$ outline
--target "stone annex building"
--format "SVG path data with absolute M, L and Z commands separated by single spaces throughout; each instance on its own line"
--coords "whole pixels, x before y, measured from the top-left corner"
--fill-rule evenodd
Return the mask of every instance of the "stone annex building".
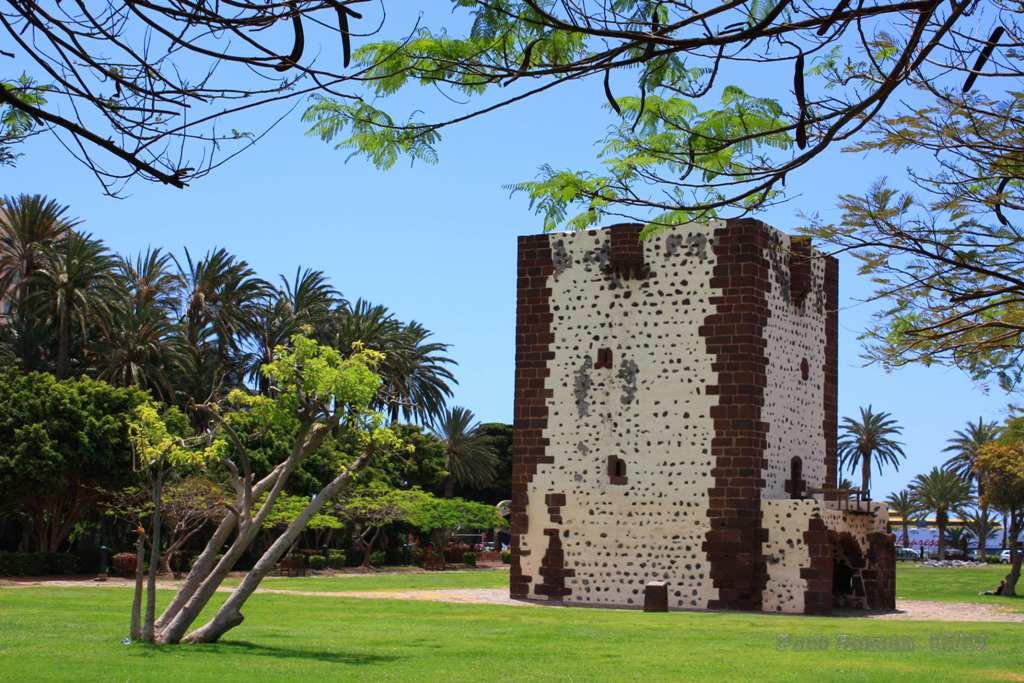
M 511 597 L 587 605 L 641 607 L 647 582 L 667 581 L 669 609 L 719 608 L 822 614 L 835 607 L 894 608 L 894 544 L 883 505 L 836 500 L 838 262 L 812 249 L 810 240 L 788 236 L 757 221 L 744 219 L 682 226 L 641 241 L 639 225 L 627 224 L 586 232 L 527 236 L 519 239 L 512 527 Z

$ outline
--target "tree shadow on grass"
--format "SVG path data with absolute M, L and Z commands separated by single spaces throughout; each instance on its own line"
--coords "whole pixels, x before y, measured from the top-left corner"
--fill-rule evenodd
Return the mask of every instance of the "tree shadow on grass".
M 331 664 L 340 664 L 354 666 L 364 666 L 398 661 L 399 657 L 391 655 L 380 655 L 363 652 L 316 650 L 259 644 L 247 641 L 222 641 L 215 644 L 166 646 L 146 646 L 137 650 L 138 654 L 148 657 L 158 657 L 162 655 L 178 656 L 188 651 L 217 655 L 232 654 L 242 656 L 268 657 L 278 659 L 300 659 Z
M 380 655 L 363 652 L 312 650 L 258 644 L 247 641 L 230 641 L 218 643 L 218 647 L 224 652 L 276 658 L 286 658 L 303 659 L 335 664 L 343 664 L 355 666 L 377 664 L 396 661 L 400 658 L 392 655 Z

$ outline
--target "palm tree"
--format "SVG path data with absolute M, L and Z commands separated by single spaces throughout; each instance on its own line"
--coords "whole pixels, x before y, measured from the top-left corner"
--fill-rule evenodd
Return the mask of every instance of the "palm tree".
M 41 350 L 51 346 L 52 338 L 51 332 L 44 323 L 36 319 L 26 304 L 30 290 L 29 279 L 42 263 L 44 249 L 65 236 L 79 221 L 68 216 L 69 208 L 41 195 L 21 195 L 3 198 L 0 210 L 0 321 L 5 323 L 2 327 L 4 354 L 13 362 L 19 362 L 24 370 L 46 370 L 45 360 Z
M 964 521 L 964 526 L 978 542 L 978 560 L 984 560 L 987 542 L 993 531 L 999 526 L 998 519 L 985 508 L 980 506 L 975 510 L 961 510 L 960 515 Z
M 42 195 L 20 195 L 16 197 L 5 197 L 0 212 L 0 300 L 9 298 L 15 309 L 22 308 L 27 297 L 28 278 L 42 263 L 44 249 L 61 239 L 78 224 L 78 220 L 68 216 L 69 207 L 60 204 Z
M 986 423 L 980 416 L 976 424 L 968 422 L 965 430 L 957 430 L 952 438 L 947 441 L 948 445 L 942 452 L 954 453 L 944 464 L 944 468 L 953 472 L 969 483 L 976 482 L 978 498 L 981 502 L 980 521 L 988 520 L 987 507 L 983 493 L 984 486 L 982 479 L 976 475 L 976 459 L 979 451 L 983 446 L 996 440 L 999 436 L 1000 428 L 997 423 L 993 422 Z M 986 530 L 981 530 L 980 538 L 988 539 L 988 535 Z
M 180 304 L 180 292 L 182 285 L 182 280 L 172 267 L 174 260 L 171 254 L 162 252 L 160 248 L 148 248 L 145 252 L 141 252 L 132 260 L 122 257 L 119 264 L 120 276 L 131 297 L 132 307 L 138 311 L 149 309 L 171 313 L 176 312 Z
M 861 494 L 870 500 L 870 485 L 873 459 L 879 471 L 887 464 L 898 470 L 900 458 L 905 458 L 901 443 L 894 440 L 891 436 L 900 434 L 902 429 L 888 412 L 874 413 L 870 405 L 869 407 L 860 409 L 860 421 L 846 416 L 842 424 L 844 432 L 838 443 L 838 450 L 840 458 L 840 469 L 847 465 L 851 473 L 860 465 L 862 476 Z
M 454 494 L 455 484 L 480 489 L 486 487 L 494 479 L 498 462 L 498 458 L 491 443 L 481 431 L 472 411 L 461 407 L 455 407 L 443 413 L 434 430 L 437 436 L 444 442 L 445 452 L 445 467 L 448 473 L 444 483 L 444 496 L 450 499 Z
M 453 373 L 447 368 L 456 362 L 443 354 L 447 352 L 449 345 L 427 341 L 433 334 L 414 320 L 403 327 L 399 336 L 398 343 L 385 357 L 380 369 L 386 406 L 392 423 L 397 423 L 400 413 L 406 421 L 414 419 L 422 423 L 428 423 L 443 415 L 447 399 L 453 394 L 450 385 L 457 384 Z
M 981 447 L 996 440 L 1000 432 L 1000 428 L 996 422 L 985 423 L 980 416 L 977 423 L 968 422 L 965 430 L 957 430 L 952 438 L 947 440 L 948 446 L 942 451 L 954 454 L 943 464 L 944 468 L 952 471 L 969 483 L 975 479 L 975 470 L 976 458 Z
M 117 261 L 100 241 L 71 230 L 64 238 L 44 249 L 41 264 L 30 276 L 31 295 L 26 302 L 49 319 L 56 332 L 57 349 L 54 370 L 59 379 L 67 376 L 73 330 L 77 329 L 80 333 L 83 344 L 88 341 L 89 329 L 111 318 L 115 304 L 123 299 L 123 292 L 116 276 Z
M 918 504 L 911 493 L 908 489 L 903 489 L 898 492 L 890 494 L 886 500 L 887 506 L 890 513 L 901 517 L 901 543 L 902 547 L 909 547 L 909 525 L 918 521 L 922 515 Z
M 967 530 L 963 527 L 947 528 L 946 535 L 946 543 L 951 546 L 960 550 L 966 559 L 969 536 Z
M 970 488 L 968 484 L 952 472 L 935 467 L 929 473 L 917 475 L 910 486 L 911 493 L 921 509 L 935 512 L 938 531 L 938 554 L 940 561 L 945 559 L 946 530 L 949 511 L 954 510 L 963 505 L 970 497 Z
M 169 404 L 175 401 L 174 377 L 183 375 L 187 362 L 184 340 L 178 332 L 177 326 L 162 312 L 152 307 L 137 310 L 126 307 L 116 313 L 110 324 L 104 325 L 101 337 L 94 345 L 89 355 L 90 365 L 98 378 L 116 386 L 137 386 L 151 391 L 155 398 Z
M 352 343 L 359 342 L 371 349 L 386 353 L 398 344 L 402 329 L 402 323 L 390 313 L 386 307 L 372 304 L 364 299 L 359 299 L 353 304 L 341 307 L 333 318 L 330 343 L 343 354 L 351 353 Z
M 220 393 L 223 386 L 241 385 L 247 368 L 242 347 L 254 332 L 253 323 L 260 307 L 272 290 L 270 284 L 257 276 L 248 263 L 237 258 L 221 247 L 206 254 L 202 259 L 194 260 L 189 252 L 185 251 L 185 265 L 178 264 L 179 276 L 183 285 L 181 327 L 193 364 L 204 371 L 194 378 L 202 378 L 204 384 L 201 388 L 196 382 L 190 382 L 193 401 L 204 402 Z
M 318 337 L 326 332 L 334 310 L 347 304 L 340 292 L 331 285 L 326 274 L 319 270 L 297 268 L 294 278 L 290 281 L 283 275 L 278 275 L 283 285 L 276 291 L 276 298 L 291 316 L 297 326 L 310 326 Z
M 332 334 L 332 344 L 346 354 L 354 342 L 360 342 L 370 348 L 384 353 L 385 357 L 379 369 L 383 381 L 377 405 L 388 414 L 392 423 L 396 423 L 400 416 L 428 424 L 438 419 L 443 414 L 446 401 L 452 394 L 450 385 L 457 382 L 447 366 L 455 363 L 445 355 L 448 345 L 429 341 L 431 333 L 415 321 L 406 325 L 401 323 L 384 306 L 375 306 L 360 298 L 353 306 L 343 308 L 336 317 Z
M 1011 515 L 1012 510 L 1005 508 L 997 507 L 996 511 L 1000 518 L 1001 536 L 1000 549 L 1005 550 L 1008 546 L 1008 532 Z
M 274 349 L 287 343 L 293 335 L 308 328 L 309 333 L 322 342 L 329 337 L 334 310 L 344 302 L 340 293 L 330 285 L 326 275 L 322 271 L 297 269 L 294 280 L 290 282 L 283 275 L 279 276 L 283 286 L 276 289 L 256 310 L 253 322 L 253 335 L 254 348 L 248 361 L 247 375 L 263 394 L 270 390 L 267 381 L 260 369 L 272 360 Z

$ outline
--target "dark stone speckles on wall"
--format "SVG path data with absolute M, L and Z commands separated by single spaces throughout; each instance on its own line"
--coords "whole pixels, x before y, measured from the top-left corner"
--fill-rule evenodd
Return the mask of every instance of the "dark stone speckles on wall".
M 573 390 L 577 409 L 577 413 L 579 417 L 584 417 L 588 416 L 588 399 L 592 381 L 591 372 L 592 360 L 589 355 L 585 355 L 582 359 L 581 363 L 575 374 Z
M 793 262 L 789 238 L 752 221 L 680 227 L 638 243 L 634 227 L 540 237 L 521 263 L 517 330 L 516 427 L 525 451 L 514 473 L 512 594 L 516 597 L 544 597 L 576 604 L 642 606 L 647 582 L 667 581 L 671 608 L 740 607 L 795 612 L 804 610 L 806 542 L 810 514 L 822 511 L 818 500 L 788 500 L 834 476 L 834 414 L 830 419 L 829 402 L 834 400 L 835 373 L 829 374 L 834 352 L 826 349 L 825 304 L 830 288 L 825 258 L 810 261 L 810 290 L 800 302 L 800 265 Z M 793 456 L 802 458 L 801 476 L 792 476 Z M 847 523 L 830 515 L 829 528 Z M 631 237 L 612 246 L 614 234 Z
M 626 405 L 631 403 L 636 399 L 638 366 L 634 360 L 630 359 L 625 359 L 621 364 L 620 368 L 616 374 L 622 385 L 622 390 L 620 400 L 622 404 Z
M 559 235 L 574 266 L 551 279 L 554 340 L 550 384 L 556 394 L 548 405 L 548 448 L 556 462 L 540 469 L 529 490 L 537 492 L 564 491 L 569 504 L 560 509 L 561 528 L 571 534 L 560 538 L 563 566 L 575 574 L 565 579 L 571 602 L 640 606 L 646 581 L 671 579 L 671 605 L 685 607 L 705 607 L 708 599 L 707 563 L 700 548 L 707 519 L 704 513 L 710 478 L 710 399 L 702 394 L 711 367 L 695 330 L 711 308 L 707 301 L 712 254 L 697 257 L 708 238 L 683 240 L 691 246 L 664 259 L 664 240 L 656 237 L 642 244 L 644 263 L 658 262 L 658 269 L 647 269 L 644 278 L 626 277 L 599 266 L 610 254 L 610 231 Z M 535 524 L 530 530 L 528 574 L 538 575 L 550 541 Z M 586 396 L 586 415 L 580 415 L 578 400 Z M 624 469 L 609 469 L 609 459 L 615 457 Z M 582 368 L 593 360 L 592 372 L 584 374 Z M 548 514 L 547 507 L 530 515 Z

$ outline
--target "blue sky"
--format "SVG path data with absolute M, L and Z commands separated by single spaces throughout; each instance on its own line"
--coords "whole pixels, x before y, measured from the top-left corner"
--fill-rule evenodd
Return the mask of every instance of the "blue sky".
M 91 175 L 45 135 L 27 142 L 19 166 L 0 170 L 3 194 L 45 193 L 70 206 L 84 227 L 120 252 L 134 253 L 152 244 L 199 253 L 222 245 L 249 261 L 263 276 L 292 275 L 298 265 L 325 270 L 349 300 L 361 297 L 386 305 L 402 318 L 419 320 L 451 347 L 459 366 L 455 403 L 469 407 L 484 421 L 512 421 L 516 236 L 538 232 L 541 226 L 522 196 L 510 196 L 505 184 L 533 178 L 540 164 L 593 168 L 595 145 L 609 123 L 600 81 L 577 83 L 449 131 L 440 146 L 441 160 L 436 166 L 402 164 L 385 173 L 307 136 L 296 111 L 255 147 L 184 191 L 135 181 L 121 200 L 105 197 Z M 861 367 L 858 337 L 873 306 L 859 303 L 870 291 L 846 256 L 841 266 L 840 415 L 853 415 L 862 404 L 889 411 L 904 425 L 907 461 L 898 473 L 887 471 L 875 480 L 875 496 L 898 489 L 916 474 L 942 462 L 944 441 L 970 418 L 1003 419 L 1009 397 L 994 387 L 988 393 L 955 369 L 914 367 L 887 374 L 878 367 Z M 835 151 L 787 178 L 791 202 L 769 209 L 761 218 L 783 230 L 793 230 L 800 211 L 833 216 L 837 193 L 863 191 L 880 174 L 899 179 L 907 162 L 891 158 L 847 155 Z M 790 76 L 780 73 L 776 83 L 763 80 L 764 94 L 789 92 Z M 405 104 L 417 105 L 414 93 Z

